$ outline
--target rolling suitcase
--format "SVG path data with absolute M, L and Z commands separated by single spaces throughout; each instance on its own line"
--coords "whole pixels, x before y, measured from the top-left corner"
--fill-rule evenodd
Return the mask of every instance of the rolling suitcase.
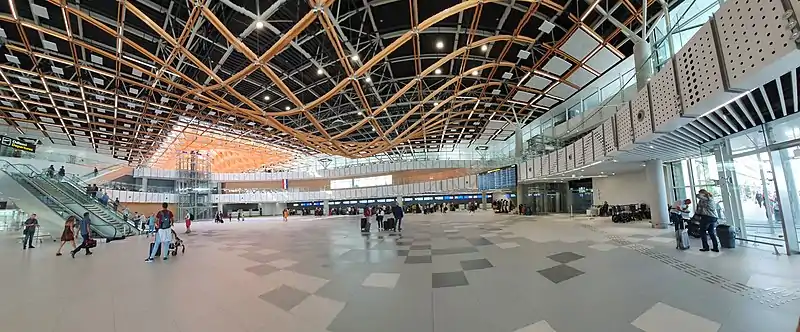
M 360 226 L 361 232 L 369 232 L 369 226 L 367 218 L 361 218 L 360 222 Z
M 684 229 L 680 229 L 675 231 L 676 243 L 676 249 L 682 250 L 686 250 L 690 248 L 689 237 L 689 236 L 688 232 Z
M 386 230 L 391 230 L 395 229 L 396 222 L 394 218 L 387 218 L 384 222 L 383 229 Z

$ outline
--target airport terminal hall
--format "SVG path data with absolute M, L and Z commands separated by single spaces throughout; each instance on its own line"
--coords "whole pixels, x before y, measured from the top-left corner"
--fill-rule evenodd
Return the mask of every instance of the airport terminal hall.
M 0 288 L 0 332 L 800 332 L 800 0 L 0 0 Z

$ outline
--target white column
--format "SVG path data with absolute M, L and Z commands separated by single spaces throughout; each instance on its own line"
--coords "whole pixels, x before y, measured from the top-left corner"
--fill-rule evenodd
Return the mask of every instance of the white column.
M 142 178 L 141 182 L 142 192 L 147 192 L 148 184 L 148 178 Z
M 401 207 L 403 206 L 403 203 L 404 201 L 402 196 L 397 196 L 396 201 L 397 205 Z
M 641 90 L 653 75 L 653 68 L 651 56 L 651 46 L 647 41 L 639 40 L 634 43 L 634 55 L 637 90 Z
M 669 222 L 667 207 L 669 203 L 666 196 L 666 188 L 662 160 L 658 159 L 646 161 L 645 166 L 646 184 L 645 188 L 649 189 L 649 194 L 645 196 L 648 205 L 651 211 L 651 223 L 654 228 L 668 228 Z
M 329 214 L 330 209 L 330 205 L 328 200 L 324 200 L 323 203 L 323 212 L 324 216 L 328 216 Z
M 487 210 L 487 192 L 482 192 L 482 208 L 483 210 Z

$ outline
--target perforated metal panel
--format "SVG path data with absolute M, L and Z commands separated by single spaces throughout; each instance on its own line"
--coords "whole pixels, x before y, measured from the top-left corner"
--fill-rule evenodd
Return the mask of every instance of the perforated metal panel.
M 566 165 L 565 170 L 570 170 L 575 169 L 576 156 L 575 155 L 575 145 L 574 143 L 569 145 L 566 148 Z
M 574 146 L 574 156 L 575 162 L 574 167 L 580 167 L 584 165 L 584 139 L 582 138 L 575 141 Z
M 597 148 L 595 151 L 596 160 L 602 159 L 602 156 L 608 155 L 617 151 L 617 144 L 615 131 L 614 124 L 616 116 L 614 116 L 603 123 L 602 129 L 603 133 L 601 138 L 606 138 L 600 140 L 603 144 L 603 149 L 604 153 L 599 158 L 597 154 Z
M 633 130 L 631 121 L 631 112 L 629 103 L 625 103 L 618 111 L 615 116 L 616 122 L 616 130 L 617 146 L 619 150 L 629 150 L 633 148 Z
M 582 139 L 583 143 L 583 149 L 584 153 L 583 154 L 584 164 L 589 164 L 595 160 L 594 149 L 594 144 L 595 144 L 593 140 L 594 136 L 594 131 L 586 134 Z M 602 135 L 602 127 L 598 127 L 595 131 L 599 131 Z M 600 144 L 601 148 L 600 150 L 602 151 L 602 144 Z
M 680 88 L 682 102 L 685 108 L 685 114 L 699 116 L 724 102 L 723 82 L 710 23 L 705 23 L 682 49 L 675 55 L 675 63 L 678 75 L 678 84 Z
M 607 145 L 609 140 L 616 151 L 615 144 L 613 133 L 613 116 L 611 119 L 605 121 L 603 125 L 598 127 L 592 131 L 592 135 L 594 155 L 594 161 L 602 160 L 606 154 Z M 605 136 L 606 130 L 612 134 L 607 141 L 605 140 Z M 606 124 L 612 127 L 607 129 Z
M 549 168 L 550 166 L 549 174 L 554 174 L 558 173 L 558 165 L 559 163 L 558 152 L 556 151 L 550 153 L 548 158 L 549 162 Z
M 747 90 L 760 86 L 778 75 L 785 73 L 788 68 L 794 68 L 799 62 L 797 45 L 790 40 L 791 32 L 787 27 L 788 21 L 784 18 L 785 10 L 780 0 L 733 0 L 725 2 L 721 8 L 714 14 L 725 71 L 729 82 L 729 88 Z
M 533 162 L 533 173 L 535 178 L 542 176 L 542 169 L 541 164 L 542 166 L 542 157 L 534 157 Z
M 525 167 L 523 171 L 525 175 L 525 179 L 531 179 L 534 177 L 533 168 L 533 159 L 529 159 L 525 161 Z
M 652 78 L 649 84 L 651 93 L 651 98 L 653 117 L 654 132 L 669 132 L 684 124 L 685 121 L 680 120 L 682 109 L 680 98 L 677 88 L 677 82 L 675 78 L 673 61 L 668 61 L 664 67 Z
M 650 141 L 654 138 L 653 127 L 652 112 L 650 106 L 650 92 L 647 87 L 640 90 L 636 98 L 631 103 L 631 111 L 634 142 L 641 143 Z
M 567 149 L 568 148 L 564 147 L 557 150 L 558 154 L 558 166 L 557 171 L 559 172 L 563 172 L 567 170 Z

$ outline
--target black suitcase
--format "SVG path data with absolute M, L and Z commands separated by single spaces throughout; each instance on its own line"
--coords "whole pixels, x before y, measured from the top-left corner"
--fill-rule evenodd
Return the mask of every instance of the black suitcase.
M 367 218 L 361 218 L 360 222 L 360 226 L 361 232 L 369 232 Z
M 736 233 L 734 228 L 728 225 L 722 224 L 716 227 L 716 230 L 719 241 L 722 248 L 735 248 L 736 244 L 735 242 L 736 238 Z
M 395 219 L 393 218 L 387 218 L 384 222 L 383 229 L 386 230 L 395 229 L 396 223 Z

